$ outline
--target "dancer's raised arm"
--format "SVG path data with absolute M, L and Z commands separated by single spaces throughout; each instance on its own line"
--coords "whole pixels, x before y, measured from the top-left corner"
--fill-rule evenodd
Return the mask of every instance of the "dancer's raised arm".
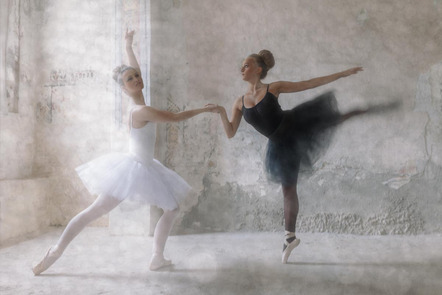
M 287 93 L 298 92 L 318 87 L 332 82 L 345 77 L 355 74 L 364 69 L 361 67 L 355 67 L 344 71 L 325 76 L 319 77 L 304 81 L 294 82 L 283 81 L 273 82 L 270 87 L 271 92 L 277 96 L 281 93 Z
M 127 28 L 125 36 L 126 44 L 126 51 L 129 61 L 129 65 L 134 68 L 138 70 L 140 69 L 140 67 L 135 55 L 132 47 L 133 41 L 133 37 L 135 32 L 134 30 L 130 31 Z

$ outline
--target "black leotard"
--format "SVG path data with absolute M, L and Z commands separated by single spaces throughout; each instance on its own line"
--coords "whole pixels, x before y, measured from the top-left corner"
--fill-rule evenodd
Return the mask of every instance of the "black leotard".
M 281 122 L 283 118 L 283 111 L 276 98 L 273 94 L 268 91 L 269 85 L 267 91 L 263 99 L 254 106 L 250 108 L 246 108 L 244 105 L 244 95 L 242 98 L 243 105 L 242 108 L 242 112 L 245 120 L 251 125 L 259 132 L 265 136 L 268 137 L 273 134 Z
M 327 147 L 335 125 L 338 120 L 340 115 L 338 110 L 336 100 L 332 92 L 325 93 L 311 100 L 301 104 L 290 110 L 282 110 L 275 96 L 269 92 L 267 86 L 267 91 L 263 99 L 257 104 L 249 109 L 244 106 L 244 95 L 242 99 L 243 101 L 242 112 L 245 120 L 255 128 L 260 133 L 269 138 L 265 160 L 265 167 L 270 179 L 284 185 L 291 185 L 296 184 L 299 170 L 301 165 L 307 168 L 311 166 Z

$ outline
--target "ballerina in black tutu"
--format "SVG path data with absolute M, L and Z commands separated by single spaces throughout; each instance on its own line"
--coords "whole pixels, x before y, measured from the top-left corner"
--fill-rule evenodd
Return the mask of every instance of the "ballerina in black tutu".
M 237 98 L 233 106 L 231 120 L 229 121 L 225 108 L 218 105 L 213 111 L 220 114 L 226 134 L 229 138 L 233 137 L 236 133 L 242 117 L 258 131 L 269 139 L 267 147 L 265 163 L 266 171 L 271 180 L 281 183 L 284 199 L 285 234 L 282 257 L 282 263 L 286 263 L 291 252 L 300 242 L 295 233 L 296 223 L 299 207 L 297 192 L 297 186 L 298 174 L 301 166 L 311 166 L 326 147 L 333 131 L 333 127 L 351 117 L 366 112 L 366 110 L 355 110 L 342 115 L 338 110 L 336 100 L 332 92 L 328 92 L 296 107 L 291 110 L 282 110 L 278 102 L 279 93 L 287 93 L 298 92 L 314 88 L 357 73 L 363 69 L 359 66 L 338 73 L 301 82 L 291 82 L 281 81 L 265 84 L 260 80 L 265 78 L 268 72 L 275 64 L 272 53 L 267 50 L 263 50 L 256 54 L 252 54 L 243 61 L 241 71 L 243 79 L 249 83 L 248 91 L 244 95 Z

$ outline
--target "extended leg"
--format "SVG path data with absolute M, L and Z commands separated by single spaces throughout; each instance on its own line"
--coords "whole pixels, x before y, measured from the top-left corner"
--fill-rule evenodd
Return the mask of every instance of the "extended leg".
M 121 201 L 117 199 L 100 195 L 90 206 L 75 216 L 68 224 L 58 241 L 57 244 L 49 249 L 46 255 L 40 263 L 36 265 L 33 269 L 34 274 L 37 275 L 48 269 L 62 254 L 71 241 L 91 222 L 96 219 L 107 213 L 116 207 Z
M 90 206 L 75 216 L 68 224 L 58 241 L 56 245 L 54 250 L 63 252 L 69 244 L 88 224 L 109 212 L 121 203 L 121 201 L 113 197 L 99 196 Z
M 158 222 L 155 229 L 154 234 L 153 254 L 150 266 L 150 270 L 156 270 L 164 266 L 170 265 L 171 261 L 165 259 L 163 254 L 165 247 L 166 242 L 177 215 L 179 211 L 178 207 L 177 209 L 171 211 L 165 210 Z
M 367 110 L 354 110 L 347 113 L 341 115 L 338 121 L 338 124 L 343 122 L 355 116 L 360 115 L 367 113 Z
M 385 114 L 390 112 L 396 110 L 401 107 L 402 103 L 402 101 L 395 99 L 397 100 L 393 100 L 375 105 L 370 105 L 365 109 L 355 109 L 345 114 L 342 114 L 339 119 L 337 123 L 341 123 L 352 117 L 363 114 Z

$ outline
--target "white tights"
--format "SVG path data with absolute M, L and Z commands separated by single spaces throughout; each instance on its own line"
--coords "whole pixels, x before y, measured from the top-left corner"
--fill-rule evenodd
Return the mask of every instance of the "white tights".
M 162 257 L 167 239 L 170 233 L 172 227 L 174 223 L 176 217 L 178 214 L 179 210 L 178 208 L 171 211 L 165 210 L 163 214 L 160 218 L 155 228 L 154 234 L 153 253 Z
M 115 198 L 100 195 L 90 206 L 75 216 L 68 224 L 55 246 L 51 250 L 51 252 L 63 253 L 71 241 L 91 222 L 106 214 L 119 205 L 121 201 Z M 153 253 L 163 257 L 163 254 L 166 242 L 175 219 L 180 209 L 176 209 L 171 211 L 164 211 L 156 226 L 154 233 Z

